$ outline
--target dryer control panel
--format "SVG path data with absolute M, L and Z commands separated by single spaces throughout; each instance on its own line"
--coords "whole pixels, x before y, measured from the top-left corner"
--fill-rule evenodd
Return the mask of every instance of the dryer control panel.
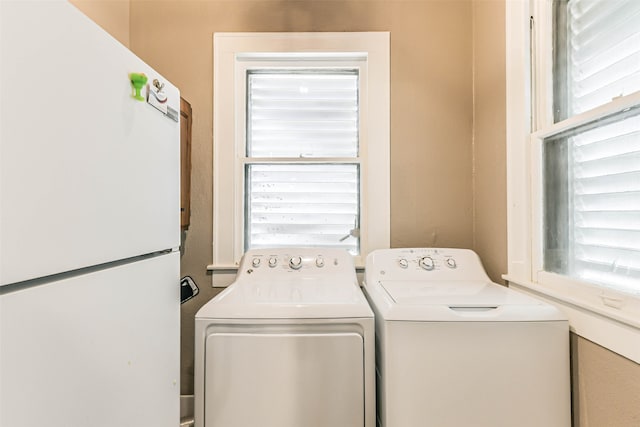
M 373 251 L 367 258 L 366 267 L 366 280 L 410 280 L 433 281 L 490 281 L 485 271 L 478 256 L 473 251 L 465 249 L 445 248 L 406 248 L 401 249 L 390 249 Z
M 237 275 L 243 275 L 247 274 L 265 276 L 276 276 L 280 274 L 291 274 L 296 273 L 302 276 L 315 276 L 328 273 L 353 275 L 355 271 L 352 256 L 347 251 L 339 249 L 311 248 L 280 248 L 276 249 L 256 249 L 245 252 Z

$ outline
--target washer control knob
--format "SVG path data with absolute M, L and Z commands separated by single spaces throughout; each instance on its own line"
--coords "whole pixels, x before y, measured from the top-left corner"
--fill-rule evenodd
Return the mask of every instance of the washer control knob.
M 277 266 L 277 258 L 273 257 L 270 257 L 268 263 L 269 267 L 273 268 Z
M 457 265 L 455 259 L 451 258 L 447 258 L 446 260 L 446 264 L 448 267 L 453 269 L 457 267 Z
M 294 256 L 290 258 L 289 263 L 290 268 L 297 270 L 301 268 L 302 264 L 302 258 L 299 256 Z
M 259 266 L 261 262 L 260 258 L 253 258 L 252 261 L 252 266 L 255 268 L 259 267 Z
M 399 266 L 404 269 L 408 268 L 409 263 L 408 262 L 406 259 L 402 258 L 398 261 Z
M 423 257 L 421 257 L 418 262 L 421 268 L 425 270 L 430 271 L 434 269 L 435 265 L 434 261 L 431 257 L 427 256 Z
M 317 267 L 321 268 L 324 267 L 325 263 L 324 259 L 321 257 L 317 257 L 315 262 Z

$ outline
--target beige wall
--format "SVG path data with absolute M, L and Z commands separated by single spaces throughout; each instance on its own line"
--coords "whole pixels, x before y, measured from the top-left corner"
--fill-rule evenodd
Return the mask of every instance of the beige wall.
M 122 44 L 129 47 L 130 31 L 130 21 L 129 17 L 130 9 L 130 0 L 70 0 L 77 8 L 108 32 Z
M 622 357 L 576 335 L 572 334 L 571 341 L 572 363 L 572 382 L 574 427 L 640 427 L 640 365 Z
M 496 0 L 474 0 L 473 5 L 473 111 L 473 247 L 483 261 L 489 275 L 495 282 L 504 283 L 500 277 L 507 270 L 506 199 L 506 121 L 505 33 L 503 24 L 505 17 L 505 2 Z

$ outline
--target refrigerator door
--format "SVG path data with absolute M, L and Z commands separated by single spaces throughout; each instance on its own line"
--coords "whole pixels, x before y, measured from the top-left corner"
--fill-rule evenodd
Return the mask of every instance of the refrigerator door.
M 149 83 L 141 89 L 141 96 L 146 97 L 155 79 L 164 84 L 165 106 L 179 112 L 179 91 L 69 3 L 60 1 L 32 2 L 1 2 L 0 7 L 0 198 L 0 286 L 179 246 L 179 123 L 146 102 L 134 99 L 129 73 L 145 73 Z
M 135 426 L 174 427 L 179 426 L 179 252 L 167 254 L 34 286 L 7 292 L 0 289 L 0 425 L 10 427 L 37 427 L 87 426 L 96 427 Z

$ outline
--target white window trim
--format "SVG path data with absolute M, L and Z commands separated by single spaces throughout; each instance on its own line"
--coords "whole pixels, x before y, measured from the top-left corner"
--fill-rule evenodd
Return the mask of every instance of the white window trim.
M 242 71 L 261 61 L 289 60 L 291 53 L 309 53 L 309 61 L 305 65 L 318 65 L 323 60 L 327 61 L 336 60 L 357 62 L 368 79 L 366 96 L 369 100 L 361 112 L 368 117 L 368 128 L 361 130 L 361 143 L 359 156 L 363 165 L 361 187 L 362 206 L 361 211 L 361 254 L 354 260 L 357 267 L 363 267 L 367 253 L 375 249 L 388 248 L 390 244 L 390 146 L 389 32 L 346 33 L 214 33 L 214 142 L 213 189 L 213 261 L 207 270 L 232 272 L 236 269 L 243 253 L 243 240 L 241 234 L 234 231 L 241 227 L 244 215 L 242 201 L 243 182 L 229 183 L 229 176 L 238 176 L 239 158 L 244 156 L 244 125 L 237 113 L 239 106 L 235 105 L 239 90 L 244 91 L 244 83 L 237 80 L 245 75 Z
M 550 10 L 551 0 L 518 0 L 506 2 L 507 169 L 508 274 L 502 276 L 516 289 L 536 295 L 558 306 L 568 317 L 571 330 L 577 334 L 640 364 L 640 300 L 618 293 L 612 292 L 555 274 L 540 271 L 541 238 L 539 230 L 541 221 L 540 184 L 535 178 L 541 176 L 539 169 L 541 141 L 544 137 L 561 129 L 552 127 L 545 133 L 530 134 L 533 130 L 551 122 L 551 109 L 547 107 L 551 101 L 551 57 L 544 58 L 532 67 L 529 50 L 538 43 L 543 43 L 552 35 L 550 14 L 544 12 Z M 583 114 L 574 118 L 573 125 L 589 122 L 610 112 L 612 108 L 601 108 Z M 615 106 L 620 109 L 640 102 L 640 92 L 618 100 Z M 530 38 L 529 24 L 532 13 L 538 17 Z M 532 87 L 542 87 L 546 90 L 534 92 Z

